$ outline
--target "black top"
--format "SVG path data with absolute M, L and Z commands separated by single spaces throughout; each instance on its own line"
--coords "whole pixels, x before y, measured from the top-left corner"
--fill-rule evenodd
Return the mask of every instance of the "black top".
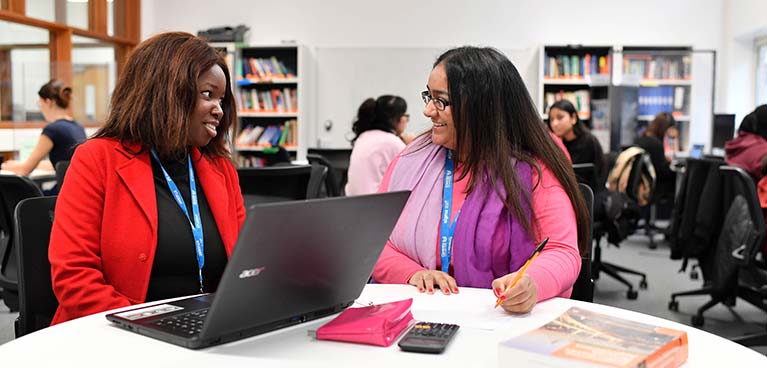
M 157 200 L 158 220 L 158 241 L 146 297 L 146 302 L 199 293 L 198 265 L 190 223 L 173 197 L 160 167 L 153 157 L 151 160 Z M 205 263 L 203 269 L 203 283 L 205 292 L 215 292 L 227 262 L 227 255 L 216 224 L 197 174 L 194 175 L 204 236 Z M 182 162 L 172 161 L 163 162 L 163 166 L 173 179 L 184 199 L 188 212 L 192 217 L 191 199 L 188 170 L 186 159 Z
M 587 132 L 587 133 L 577 136 L 575 140 L 569 141 L 562 140 L 570 155 L 573 164 L 590 163 L 594 164 L 596 177 L 593 190 L 595 191 L 599 188 L 603 187 L 604 181 L 606 178 L 605 173 L 604 154 L 601 145 L 595 136 Z
M 65 119 L 59 119 L 43 127 L 42 133 L 52 140 L 54 146 L 49 153 L 49 158 L 54 167 L 60 161 L 70 161 L 75 147 L 86 140 L 86 134 L 84 129 L 81 125 L 74 121 Z
M 665 157 L 663 144 L 658 138 L 650 136 L 641 136 L 635 140 L 635 146 L 642 148 L 648 153 L 656 174 L 656 186 L 654 195 L 662 197 L 671 195 L 673 197 L 676 175 L 670 168 L 669 163 Z

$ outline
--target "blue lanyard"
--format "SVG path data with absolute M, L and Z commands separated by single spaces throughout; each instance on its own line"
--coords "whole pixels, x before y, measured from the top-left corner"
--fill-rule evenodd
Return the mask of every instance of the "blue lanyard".
M 450 218 L 452 203 L 453 180 L 454 172 L 454 163 L 452 157 L 452 151 L 447 150 L 444 175 L 443 204 L 440 231 L 440 245 L 441 267 L 442 271 L 447 273 L 450 265 L 453 239 L 455 228 L 460 210 L 457 214 L 452 224 L 450 222 Z
M 203 293 L 203 284 L 202 271 L 205 262 L 203 230 L 201 220 L 193 168 L 190 156 L 187 156 L 189 175 L 191 197 L 194 223 L 190 218 L 185 202 L 176 184 L 164 168 L 161 163 L 156 151 L 152 148 L 151 154 L 157 161 L 162 171 L 171 192 L 175 200 L 189 221 L 194 239 L 198 266 L 198 272 L 200 288 L 200 293 Z

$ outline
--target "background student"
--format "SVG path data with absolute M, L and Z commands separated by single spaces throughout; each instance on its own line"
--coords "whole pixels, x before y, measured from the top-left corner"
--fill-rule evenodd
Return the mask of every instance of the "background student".
M 511 313 L 527 313 L 537 302 L 556 296 L 568 297 L 580 269 L 579 249 L 588 247 L 589 215 L 566 156 L 553 140 L 542 122 L 517 70 L 505 56 L 491 48 L 462 47 L 447 51 L 437 59 L 429 76 L 426 90 L 422 94 L 425 104 L 424 115 L 432 121 L 432 130 L 415 139 L 390 165 L 380 187 L 381 191 L 409 189 L 412 194 L 374 270 L 373 279 L 383 283 L 409 283 L 423 292 L 432 293 L 436 287 L 446 294 L 459 292 L 458 286 L 491 288 L 504 300 L 502 307 Z M 517 271 L 544 237 L 550 238 L 547 246 L 517 284 L 506 290 Z
M 150 38 L 140 44 L 129 57 L 111 99 L 111 110 L 104 126 L 89 140 L 76 149 L 57 203 L 49 250 L 53 290 L 60 304 L 52 324 L 118 307 L 203 292 L 214 292 L 245 218 L 245 213 L 237 175 L 227 147 L 227 135 L 236 119 L 229 72 L 225 61 L 206 41 L 186 33 L 163 33 Z M 173 198 L 176 191 L 184 200 Z
M 676 174 L 670 169 L 670 163 L 666 158 L 664 146 L 664 141 L 668 130 L 676 124 L 672 114 L 663 112 L 656 115 L 653 121 L 647 126 L 642 135 L 635 140 L 634 145 L 644 149 L 649 155 L 656 174 L 656 184 L 653 196 L 659 198 L 673 198 L 675 189 Z
M 604 157 L 604 153 L 598 140 L 592 135 L 587 127 L 580 120 L 578 116 L 577 111 L 571 102 L 563 99 L 554 103 L 549 108 L 548 114 L 549 118 L 548 124 L 549 128 L 555 135 L 561 139 L 569 154 L 573 164 L 590 163 L 594 165 L 596 176 L 594 182 L 593 189 L 595 192 L 600 189 L 604 189 L 605 172 L 606 168 Z
M 383 95 L 376 99 L 368 98 L 361 105 L 358 110 L 357 119 L 354 123 L 352 129 L 355 134 L 348 172 L 348 180 L 345 190 L 346 195 L 357 195 L 375 193 L 391 160 L 401 151 L 405 148 L 406 142 L 401 138 L 409 120 L 406 101 L 399 96 Z
M 39 99 L 38 104 L 46 122 L 50 122 L 44 128 L 36 144 L 31 153 L 25 161 L 7 161 L 2 164 L 2 169 L 12 171 L 20 175 L 28 175 L 48 156 L 53 167 L 45 167 L 51 171 L 59 161 L 67 161 L 71 159 L 75 146 L 85 141 L 86 135 L 84 128 L 72 118 L 71 111 L 72 89 L 61 81 L 57 79 L 52 79 L 41 87 L 38 93 Z
M 762 159 L 767 153 L 767 105 L 762 105 L 757 107 L 754 111 L 745 116 L 738 129 L 738 135 L 733 139 L 725 143 L 725 155 L 727 164 L 742 168 L 749 173 L 757 183 L 762 177 Z

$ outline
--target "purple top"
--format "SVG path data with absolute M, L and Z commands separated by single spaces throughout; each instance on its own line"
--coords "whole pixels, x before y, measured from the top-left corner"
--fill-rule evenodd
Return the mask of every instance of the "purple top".
M 513 214 L 509 213 L 488 179 L 479 180 L 475 188 L 466 198 L 457 221 L 453 244 L 453 258 L 454 276 L 459 286 L 487 288 L 493 280 L 517 270 L 522 266 L 534 249 L 534 243 Z M 430 135 L 423 135 L 410 144 L 401 155 L 392 173 L 388 190 L 411 190 L 412 194 L 390 238 L 391 242 L 398 250 L 426 268 L 436 269 L 436 255 L 434 251 L 434 242 L 437 237 L 443 190 L 443 176 L 446 148 L 431 142 Z M 530 199 L 532 178 L 530 165 L 520 162 L 515 163 L 517 179 L 525 192 L 517 194 Z M 500 193 L 505 194 L 501 181 L 496 184 Z M 525 214 L 531 214 L 530 208 L 525 208 Z

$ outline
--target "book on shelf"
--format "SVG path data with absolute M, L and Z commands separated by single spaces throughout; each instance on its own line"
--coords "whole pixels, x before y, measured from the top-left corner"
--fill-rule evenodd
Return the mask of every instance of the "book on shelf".
M 637 75 L 646 80 L 691 80 L 691 66 L 692 60 L 690 56 L 655 56 L 648 54 L 625 54 L 623 60 L 623 67 L 624 73 L 628 74 Z
M 297 112 L 297 94 L 295 88 L 285 88 L 281 89 L 272 89 L 267 91 L 254 89 L 241 89 L 238 94 L 238 102 L 240 111 L 255 112 Z
M 552 321 L 537 329 L 500 343 L 499 348 L 499 362 L 525 366 L 537 365 L 551 367 L 644 367 L 648 368 L 661 367 L 678 367 L 688 359 L 688 341 L 686 332 L 632 321 L 576 307 L 572 307 Z
M 685 105 L 685 98 L 686 92 L 684 87 L 676 86 L 659 86 L 657 87 L 640 87 L 638 93 L 638 101 L 637 114 L 641 116 L 653 116 L 659 113 L 664 112 L 676 113 L 676 115 L 681 115 Z
M 611 55 L 603 55 L 589 54 L 581 55 L 558 55 L 550 56 L 544 52 L 544 78 L 551 79 L 581 79 L 587 76 L 597 74 L 608 75 L 610 72 L 609 68 Z
M 286 147 L 294 147 L 297 145 L 296 134 L 296 120 L 287 120 L 283 124 L 261 125 L 248 125 L 243 128 L 237 136 L 235 140 L 236 146 L 241 148 L 252 147 L 261 147 L 265 148 L 281 146 Z
M 589 90 L 565 91 L 561 90 L 557 92 L 546 92 L 544 96 L 546 106 L 546 110 L 556 102 L 564 99 L 570 101 L 577 111 L 579 116 L 582 119 L 589 119 L 591 112 L 590 101 L 591 99 Z
M 260 81 L 267 81 L 279 79 L 294 78 L 296 77 L 296 73 L 275 56 L 273 56 L 266 58 L 259 58 L 253 57 L 247 58 L 243 58 L 242 62 L 238 62 L 237 66 L 238 68 L 238 80 L 246 79 Z

